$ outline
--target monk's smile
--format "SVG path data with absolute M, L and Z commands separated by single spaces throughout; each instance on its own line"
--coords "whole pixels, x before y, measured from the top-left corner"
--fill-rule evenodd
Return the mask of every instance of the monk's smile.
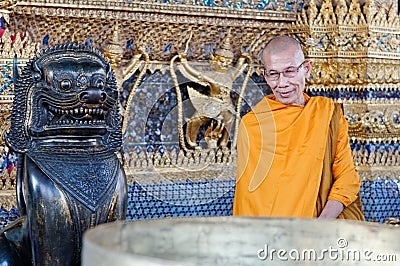
M 293 93 L 295 90 L 292 90 L 288 91 L 280 91 L 276 93 L 278 93 L 282 96 L 281 97 L 285 98 L 289 98 Z

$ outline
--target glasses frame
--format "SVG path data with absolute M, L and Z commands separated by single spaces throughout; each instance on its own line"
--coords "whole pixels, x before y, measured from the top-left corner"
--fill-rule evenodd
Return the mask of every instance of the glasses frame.
M 300 69 L 300 68 L 304 66 L 304 64 L 308 61 L 304 60 L 298 67 L 295 67 L 294 75 L 292 77 L 291 75 L 287 76 L 287 72 L 286 72 L 290 67 L 284 70 L 279 72 L 279 71 L 274 72 L 273 75 L 278 74 L 277 78 L 271 78 L 271 74 L 270 76 L 264 69 L 263 74 L 263 76 L 267 79 L 271 81 L 278 81 L 280 79 L 281 75 L 281 73 L 284 77 L 288 78 L 292 78 L 296 76 Z

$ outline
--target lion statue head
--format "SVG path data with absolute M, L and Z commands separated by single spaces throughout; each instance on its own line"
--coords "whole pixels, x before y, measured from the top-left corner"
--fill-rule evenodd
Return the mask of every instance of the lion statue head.
M 11 126 L 6 138 L 7 144 L 17 152 L 23 153 L 43 144 L 50 145 L 84 145 L 95 142 L 109 149 L 117 149 L 122 145 L 121 118 L 119 113 L 118 92 L 114 75 L 110 64 L 98 49 L 74 42 L 50 47 L 40 52 L 22 68 L 21 75 L 14 67 L 14 93 L 15 97 L 12 114 Z

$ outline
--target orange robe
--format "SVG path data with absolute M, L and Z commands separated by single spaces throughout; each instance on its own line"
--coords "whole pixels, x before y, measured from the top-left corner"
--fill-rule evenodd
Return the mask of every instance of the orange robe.
M 254 107 L 252 111 L 243 117 L 240 125 L 237 148 L 238 155 L 237 162 L 237 182 L 232 215 L 251 216 L 310 217 L 314 217 L 316 213 L 316 201 L 318 195 L 329 126 L 334 107 L 333 101 L 324 97 L 310 97 L 305 94 L 306 106 L 284 105 L 277 101 L 273 95 L 267 96 Z M 359 191 L 360 181 L 354 165 L 348 137 L 348 125 L 342 113 L 341 116 L 336 151 L 332 171 L 334 181 L 327 200 L 337 200 L 347 206 L 355 200 Z

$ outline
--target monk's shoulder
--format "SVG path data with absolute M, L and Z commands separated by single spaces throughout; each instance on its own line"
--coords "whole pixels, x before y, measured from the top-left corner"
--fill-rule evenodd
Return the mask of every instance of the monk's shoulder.
M 253 109 L 250 111 L 241 118 L 241 124 L 245 125 L 253 122 L 254 121 L 256 116 L 254 112 L 254 109 Z
M 310 98 L 309 102 L 314 104 L 318 107 L 323 108 L 328 106 L 332 106 L 334 105 L 334 101 L 331 99 L 327 97 L 321 96 L 314 96 Z
M 267 97 L 265 97 L 259 101 L 252 109 L 251 111 L 244 115 L 241 119 L 245 122 L 252 122 L 255 120 L 257 120 L 257 117 L 261 114 L 268 112 L 270 108 L 269 107 L 268 101 Z
M 330 98 L 323 96 L 312 96 L 310 99 L 310 101 L 313 101 L 323 103 L 333 103 L 333 100 Z

